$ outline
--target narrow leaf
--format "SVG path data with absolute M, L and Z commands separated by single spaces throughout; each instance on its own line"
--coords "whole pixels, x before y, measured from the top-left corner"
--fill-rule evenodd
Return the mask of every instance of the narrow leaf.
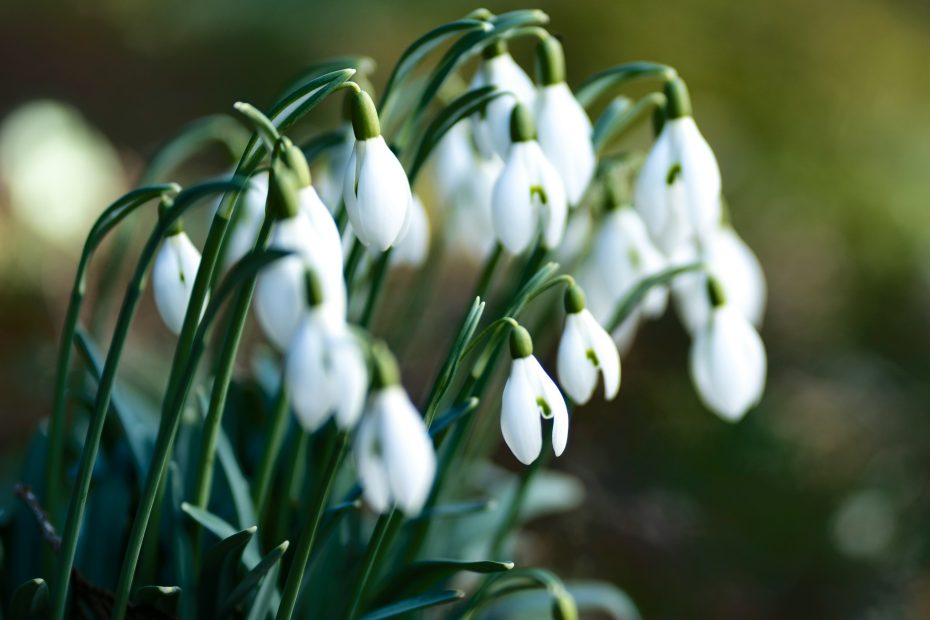
M 426 520 L 438 518 L 453 518 L 467 516 L 491 511 L 497 509 L 497 501 L 492 498 L 486 500 L 442 505 L 430 507 L 423 510 L 414 520 Z
M 152 609 L 173 617 L 178 615 L 181 593 L 181 588 L 174 586 L 156 586 L 152 585 L 142 587 L 136 591 L 133 597 L 132 602 L 134 606 Z
M 48 586 L 42 578 L 34 578 L 20 585 L 13 593 L 9 609 L 9 616 L 14 620 L 29 620 L 39 617 L 44 617 L 50 610 L 50 604 Z
M 653 287 L 666 285 L 676 277 L 684 273 L 705 269 L 704 263 L 691 263 L 689 264 L 672 267 L 644 279 L 621 300 L 610 320 L 605 327 L 611 333 L 623 323 Z
M 237 587 L 229 596 L 220 609 L 217 617 L 222 618 L 232 613 L 238 604 L 243 601 L 269 571 L 281 560 L 289 545 L 288 541 L 284 541 L 265 556 L 261 560 L 253 569 L 249 571 Z
M 460 590 L 444 590 L 436 592 L 428 593 L 402 600 L 378 609 L 362 616 L 362 620 L 382 620 L 395 617 L 415 611 L 435 606 L 447 604 L 462 599 L 466 594 Z
M 435 438 L 454 423 L 475 411 L 479 404 L 479 399 L 473 396 L 464 402 L 453 406 L 436 418 L 430 426 L 429 430 L 431 437 Z

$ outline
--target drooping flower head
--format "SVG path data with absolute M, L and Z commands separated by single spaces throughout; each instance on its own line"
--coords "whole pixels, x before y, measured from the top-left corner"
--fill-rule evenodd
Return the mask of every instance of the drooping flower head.
M 384 252 L 396 242 L 408 219 L 411 197 L 411 189 L 404 169 L 381 135 L 380 124 L 374 103 L 366 92 L 360 91 L 351 95 L 351 113 L 356 142 L 347 164 L 343 188 L 343 199 L 356 236 L 365 246 L 369 246 Z
M 374 364 L 373 389 L 355 440 L 356 463 L 365 498 L 372 508 L 383 513 L 395 505 L 411 517 L 419 513 L 427 499 L 435 477 L 436 459 L 433 444 L 422 417 L 399 382 L 399 372 L 393 356 L 383 345 L 376 345 L 373 349 Z
M 177 335 L 181 331 L 201 258 L 201 254 L 184 231 L 181 223 L 178 219 L 169 231 L 157 255 L 153 269 L 153 293 L 158 311 L 163 321 L 170 331 Z M 167 205 L 164 201 L 160 206 L 163 212 Z
M 507 445 L 518 460 L 528 465 L 538 458 L 542 449 L 542 422 L 543 418 L 552 420 L 552 445 L 555 456 L 560 456 L 566 447 L 569 428 L 569 419 L 566 404 L 560 391 L 533 354 L 532 338 L 523 326 L 515 326 L 510 334 L 511 372 L 503 390 L 501 413 L 501 426 L 502 434 Z
M 496 235 L 507 250 L 513 254 L 519 254 L 525 250 L 541 235 L 543 244 L 550 249 L 557 247 L 563 236 L 566 224 L 567 206 L 565 191 L 560 175 L 548 160 L 536 140 L 535 125 L 530 111 L 526 106 L 518 104 L 513 110 L 510 127 L 512 143 L 502 171 L 495 185 L 492 200 L 492 216 Z
M 511 94 L 508 96 L 497 97 L 490 101 L 484 109 L 473 118 L 475 142 L 481 155 L 486 158 L 496 155 L 502 158 L 506 158 L 510 145 L 510 118 L 515 104 L 523 104 L 533 109 L 536 94 L 532 81 L 509 53 L 505 40 L 499 39 L 484 49 L 481 62 L 470 86 L 470 91 L 490 85 Z
M 584 293 L 577 285 L 573 284 L 567 288 L 564 299 L 566 314 L 566 323 L 560 343 L 557 361 L 558 374 L 561 385 L 572 399 L 579 404 L 587 403 L 593 395 L 600 374 L 603 378 L 605 399 L 610 400 L 616 397 L 620 386 L 621 373 L 620 358 L 616 345 L 610 336 L 586 308 Z
M 539 43 L 537 50 L 540 70 L 540 83 L 535 106 L 539 143 L 545 155 L 559 173 L 564 184 L 569 204 L 573 206 L 578 204 L 591 181 L 596 167 L 596 158 L 592 142 L 592 127 L 589 119 L 583 108 L 573 95 L 565 80 L 565 59 L 561 43 L 554 36 L 549 36 Z
M 426 209 L 419 197 L 413 194 L 407 224 L 395 244 L 395 248 L 390 258 L 391 264 L 395 266 L 405 265 L 416 268 L 422 266 L 428 255 L 430 244 L 430 224 Z

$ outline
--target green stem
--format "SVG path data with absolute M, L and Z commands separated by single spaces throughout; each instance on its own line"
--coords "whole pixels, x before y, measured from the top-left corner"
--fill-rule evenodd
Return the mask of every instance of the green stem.
M 551 433 L 544 433 L 544 439 L 540 456 L 528 467 L 524 468 L 521 474 L 506 514 L 502 520 L 492 540 L 490 558 L 499 557 L 504 543 L 517 522 L 521 510 L 531 484 L 537 473 L 551 459 Z
M 390 258 L 393 248 L 390 248 L 379 257 L 374 269 L 372 281 L 370 285 L 369 293 L 359 324 L 362 328 L 368 328 L 373 318 L 374 312 L 382 289 L 386 280 Z
M 362 607 L 374 569 L 384 550 L 389 546 L 389 542 L 393 537 L 393 533 L 401 521 L 401 516 L 398 510 L 394 509 L 390 512 L 380 516 L 371 535 L 360 573 L 353 592 L 352 601 L 346 616 L 346 620 L 355 620 Z
M 649 78 L 668 80 L 677 76 L 676 70 L 670 66 L 649 62 L 632 62 L 615 66 L 602 71 L 592 76 L 581 85 L 576 91 L 576 98 L 586 108 L 593 104 L 600 96 L 612 88 L 616 88 L 623 84 L 633 80 Z
M 265 443 L 265 449 L 255 479 L 253 487 L 253 499 L 257 515 L 260 519 L 263 514 L 271 487 L 272 473 L 284 439 L 290 412 L 289 397 L 283 371 L 271 414 L 270 425 Z
M 344 454 L 347 443 L 347 435 L 342 431 L 330 441 L 329 452 L 315 503 L 312 508 L 310 520 L 302 533 L 294 554 L 282 596 L 282 601 L 276 616 L 277 620 L 289 620 L 293 613 L 308 562 L 310 558 L 319 527 L 329 494 Z

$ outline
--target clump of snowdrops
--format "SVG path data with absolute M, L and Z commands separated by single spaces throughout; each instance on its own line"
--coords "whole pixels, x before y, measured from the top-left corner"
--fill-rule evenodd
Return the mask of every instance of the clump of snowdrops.
M 548 570 L 523 566 L 514 556 L 513 535 L 534 501 L 562 506 L 572 487 L 542 466 L 571 448 L 572 411 L 594 398 L 599 383 L 607 401 L 619 397 L 621 352 L 632 346 L 639 323 L 664 314 L 669 296 L 692 339 L 690 368 L 697 395 L 719 417 L 735 422 L 759 401 L 765 382 L 765 352 L 757 331 L 766 292 L 759 263 L 728 222 L 715 155 L 697 128 L 685 82 L 671 66 L 642 62 L 617 65 L 569 88 L 562 42 L 547 30 L 548 16 L 534 9 L 496 15 L 482 9 L 424 34 L 402 54 L 376 101 L 368 58 L 346 58 L 315 65 L 267 111 L 239 102 L 232 116 L 206 118 L 183 131 L 153 159 L 142 185 L 105 209 L 89 234 L 77 271 L 60 347 L 52 415 L 28 451 L 21 510 L 3 513 L 5 598 L 14 617 L 107 617 L 388 618 L 420 610 L 466 619 L 489 612 L 577 617 L 579 606 L 599 606 L 616 616 L 635 615 L 635 608 L 611 585 L 566 584 Z M 124 247 L 113 260 L 136 261 L 109 342 L 97 344 L 81 323 L 89 268 L 100 244 L 138 211 L 158 211 L 142 250 Z M 150 288 L 174 352 L 161 400 L 153 405 L 120 380 L 118 370 L 140 301 Z M 419 334 L 441 257 L 457 265 L 483 265 L 454 287 L 473 288 L 472 300 L 439 333 Z M 197 151 L 215 141 L 224 142 L 239 160 L 230 174 L 185 187 L 160 181 L 184 169 Z M 415 401 L 404 386 L 410 339 L 425 338 L 443 351 L 424 399 Z M 343 103 L 343 124 L 310 134 L 297 122 L 332 97 Z M 627 130 L 651 122 L 657 136 L 646 154 L 622 146 Z M 509 43 L 528 40 L 536 46 L 535 82 L 508 52 Z M 246 328 L 254 319 L 266 344 L 245 361 L 239 353 Z M 489 465 L 501 436 L 519 468 L 515 476 Z M 619 92 L 632 79 L 654 84 L 657 90 L 634 101 Z M 191 239 L 184 222 L 209 218 L 204 238 Z M 244 148 L 237 144 L 237 123 L 252 134 Z

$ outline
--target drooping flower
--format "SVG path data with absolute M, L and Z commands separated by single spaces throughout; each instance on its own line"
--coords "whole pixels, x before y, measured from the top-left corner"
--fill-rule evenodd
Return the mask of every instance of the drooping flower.
M 194 283 L 201 259 L 200 253 L 179 225 L 164 241 L 156 258 L 153 270 L 153 293 L 158 311 L 167 328 L 176 335 L 180 333 L 190 299 Z
M 424 263 L 428 255 L 430 240 L 430 224 L 425 207 L 417 196 L 413 195 L 412 202 L 409 212 L 409 221 L 396 242 L 390 258 L 392 265 L 398 266 L 403 265 L 414 267 L 419 267 Z
M 499 40 L 486 48 L 483 53 L 483 59 L 470 85 L 470 90 L 492 85 L 512 95 L 493 98 L 483 110 L 473 118 L 475 142 L 482 156 L 488 158 L 495 154 L 505 159 L 510 146 L 510 120 L 513 108 L 516 104 L 521 103 L 531 108 L 534 104 L 536 94 L 532 81 L 509 53 L 505 41 Z
M 690 373 L 698 394 L 705 406 L 725 420 L 735 422 L 742 418 L 749 409 L 758 403 L 764 390 L 766 374 L 766 353 L 760 336 L 742 313 L 726 302 L 722 288 L 717 280 L 712 276 L 708 280 L 708 294 L 711 300 L 712 309 L 705 325 L 695 333 L 690 356 Z
M 362 412 L 368 385 L 368 373 L 363 352 L 357 338 L 351 333 L 342 317 L 325 309 L 321 284 L 312 271 L 308 271 L 306 286 L 310 305 L 289 347 L 286 358 L 285 377 L 293 406 L 302 427 L 309 432 L 317 430 L 333 415 L 340 429 L 349 430 L 354 427 Z
M 343 197 L 348 215 L 358 239 L 366 246 L 385 251 L 395 243 L 403 228 L 408 215 L 411 198 L 411 189 L 404 169 L 381 135 L 377 111 L 369 95 L 363 91 L 352 95 L 352 120 L 356 138 L 355 146 L 347 164 L 343 188 Z
M 356 463 L 365 498 L 374 510 L 383 513 L 395 505 L 411 517 L 420 512 L 429 494 L 434 479 L 436 466 L 435 451 L 424 421 L 401 385 L 393 356 L 383 348 L 375 348 L 375 388 L 358 429 L 355 444 Z
M 616 396 L 620 386 L 621 370 L 619 353 L 611 337 L 586 308 L 584 294 L 577 285 L 570 285 L 565 294 L 566 323 L 560 342 L 557 363 L 559 381 L 570 397 L 578 404 L 585 404 L 590 400 L 597 384 L 599 374 L 603 377 L 605 398 L 610 401 Z
M 258 279 L 255 298 L 256 315 L 263 330 L 277 348 L 284 351 L 290 344 L 303 316 L 307 297 L 304 274 L 309 266 L 317 275 L 321 283 L 326 310 L 344 318 L 346 309 L 346 292 L 343 277 L 343 258 L 339 233 L 331 216 L 309 183 L 309 172 L 299 150 L 300 174 L 289 174 L 283 170 L 276 172 L 272 180 L 278 193 L 293 195 L 293 201 L 279 200 L 280 205 L 289 205 L 281 211 L 272 231 L 269 248 L 292 251 L 292 255 L 279 259 L 263 270 Z M 293 185 L 288 179 L 294 179 Z
M 720 223 L 721 217 L 720 199 L 721 183 L 719 168 L 714 154 L 698 129 L 691 114 L 690 103 L 684 82 L 676 77 L 665 84 L 668 103 L 665 122 L 640 171 L 635 188 L 635 205 L 660 249 L 668 255 L 672 253 L 683 243 L 707 238 Z
M 506 443 L 516 458 L 524 464 L 530 464 L 538 458 L 542 449 L 542 418 L 552 419 L 552 445 L 555 456 L 560 456 L 566 447 L 569 428 L 569 419 L 566 404 L 558 388 L 532 353 L 532 341 L 528 332 L 521 326 L 514 326 L 510 338 L 510 348 L 512 363 L 510 374 L 503 391 L 501 414 L 501 430 Z
M 351 123 L 347 121 L 342 123 L 337 131 L 341 139 L 327 150 L 319 167 L 319 172 L 314 166 L 314 176 L 316 188 L 320 198 L 332 214 L 336 213 L 342 201 L 345 173 L 354 145 L 354 137 Z
M 575 98 L 565 81 L 565 59 L 561 44 L 555 37 L 549 36 L 538 45 L 541 84 L 536 100 L 536 118 L 538 130 L 538 141 L 545 155 L 559 173 L 564 184 L 569 204 L 574 206 L 579 203 L 593 176 L 596 165 L 596 157 L 592 143 L 592 125 L 582 106 Z
M 230 224 L 231 229 L 226 247 L 224 262 L 228 268 L 247 254 L 253 248 L 264 218 L 268 191 L 269 175 L 267 171 L 262 171 L 249 178 L 248 187 L 241 197 L 234 221 Z
M 520 254 L 540 235 L 545 246 L 551 249 L 557 247 L 563 236 L 566 223 L 567 205 L 565 190 L 560 176 L 547 159 L 535 139 L 535 129 L 529 109 L 522 105 L 517 105 L 513 110 L 511 125 L 512 144 L 503 169 L 495 185 L 492 200 L 492 216 L 496 235 L 507 250 L 513 254 Z
M 707 272 L 713 274 L 720 284 L 729 304 L 740 312 L 757 328 L 761 325 L 765 307 L 766 285 L 761 265 L 753 252 L 731 227 L 727 225 L 718 230 L 702 247 L 701 254 L 694 245 L 685 245 L 672 259 L 672 263 L 685 265 L 701 259 Z M 689 272 L 679 276 L 672 282 L 672 290 L 676 311 L 688 331 L 693 333 L 705 324 L 710 311 L 710 305 L 706 291 L 706 274 L 699 272 Z

